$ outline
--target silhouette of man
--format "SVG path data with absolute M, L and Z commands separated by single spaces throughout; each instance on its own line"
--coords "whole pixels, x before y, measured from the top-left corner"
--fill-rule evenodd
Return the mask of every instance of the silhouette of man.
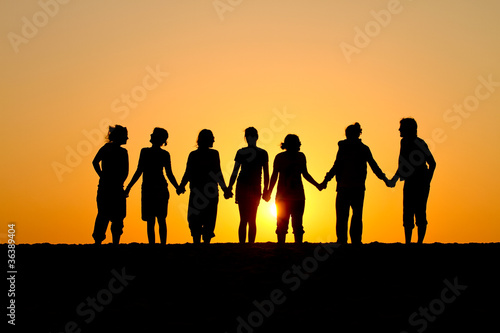
M 362 237 L 362 218 L 365 190 L 365 182 L 367 174 L 367 162 L 376 176 L 387 184 L 389 181 L 376 163 L 368 146 L 362 143 L 359 137 L 362 132 L 359 122 L 347 127 L 345 131 L 346 139 L 338 142 L 339 149 L 333 166 L 330 171 L 326 174 L 325 178 L 321 185 L 325 189 L 328 182 L 335 176 L 337 181 L 336 214 L 336 224 L 337 242 L 341 244 L 347 244 L 347 234 L 349 214 L 350 207 L 352 212 L 351 224 L 349 232 L 352 244 L 360 245 Z
M 412 231 L 416 223 L 418 230 L 418 243 L 422 244 L 424 239 L 427 227 L 426 207 L 430 189 L 430 184 L 436 167 L 436 163 L 425 141 L 417 136 L 417 122 L 412 118 L 403 118 L 400 122 L 400 127 L 401 145 L 398 164 L 398 170 L 387 186 L 394 187 L 398 179 L 405 181 L 403 192 L 403 223 L 405 234 L 405 240 L 406 244 L 411 244 Z

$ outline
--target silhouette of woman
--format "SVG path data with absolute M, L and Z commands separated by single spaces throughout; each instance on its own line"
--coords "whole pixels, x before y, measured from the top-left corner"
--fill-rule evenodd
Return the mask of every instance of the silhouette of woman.
M 120 238 L 123 232 L 123 221 L 126 215 L 126 198 L 123 185 L 128 175 L 129 169 L 128 151 L 120 146 L 127 143 L 128 137 L 128 132 L 126 128 L 116 124 L 115 127 L 109 127 L 109 131 L 107 137 L 108 142 L 104 146 L 100 148 L 92 162 L 94 168 L 99 177 L 99 181 L 97 195 L 97 205 L 98 211 L 92 235 L 96 244 L 100 245 L 106 237 L 106 231 L 110 220 L 113 245 L 119 244 Z
M 398 180 L 404 180 L 403 197 L 403 223 L 405 235 L 405 243 L 410 244 L 413 230 L 416 223 L 418 230 L 418 244 L 422 244 L 425 236 L 428 222 L 427 223 L 426 209 L 430 188 L 430 184 L 436 167 L 436 163 L 425 141 L 417 136 L 417 122 L 412 118 L 403 118 L 400 122 L 400 128 L 401 144 L 397 170 L 394 176 L 389 182 L 388 187 L 394 187 Z
M 286 150 L 278 154 L 275 158 L 272 173 L 268 190 L 263 197 L 267 202 L 270 197 L 277 180 L 278 180 L 278 185 L 276 197 L 277 221 L 277 228 L 276 232 L 279 245 L 285 242 L 290 216 L 292 220 L 292 226 L 295 239 L 295 243 L 302 243 L 304 232 L 302 222 L 305 204 L 305 195 L 302 180 L 302 176 L 319 190 L 323 190 L 320 186 L 307 171 L 306 160 L 305 156 L 300 150 L 301 143 L 297 135 L 292 134 L 288 134 L 281 145 L 281 149 Z
M 198 148 L 190 153 L 188 159 L 185 172 L 180 185 L 177 191 L 178 194 L 184 193 L 186 184 L 190 182 L 190 193 L 187 217 L 191 234 L 193 238 L 193 243 L 200 244 L 200 238 L 203 237 L 204 243 L 210 243 L 211 239 L 215 236 L 214 232 L 217 214 L 218 196 L 218 184 L 224 192 L 225 199 L 232 197 L 231 191 L 227 188 L 221 171 L 219 154 L 217 150 L 211 149 L 215 140 L 212 132 L 208 129 L 204 129 L 199 133 L 197 142 Z
M 235 162 L 233 172 L 228 186 L 231 191 L 237 177 L 236 190 L 236 203 L 238 204 L 240 216 L 240 223 L 238 231 L 239 239 L 239 243 L 245 243 L 247 225 L 248 223 L 248 243 L 254 243 L 256 235 L 256 215 L 261 196 L 262 170 L 264 175 L 264 192 L 267 191 L 269 180 L 268 155 L 266 151 L 256 146 L 258 138 L 258 132 L 254 127 L 250 127 L 245 130 L 245 136 L 248 146 L 237 151 L 235 158 Z M 241 166 L 241 171 L 238 175 Z
M 141 205 L 142 203 L 142 220 L 147 222 L 147 232 L 149 244 L 155 244 L 155 218 L 158 222 L 160 241 L 161 244 L 166 244 L 167 234 L 166 218 L 168 209 L 168 204 L 169 196 L 168 185 L 163 172 L 164 168 L 167 176 L 173 186 L 178 190 L 178 185 L 175 177 L 172 172 L 171 165 L 171 160 L 169 152 L 162 149 L 162 145 L 167 145 L 168 133 L 165 129 L 156 127 L 153 131 L 150 141 L 153 147 L 142 149 L 140 155 L 137 169 L 127 187 L 125 191 L 127 196 L 133 186 L 142 174 L 143 175 Z

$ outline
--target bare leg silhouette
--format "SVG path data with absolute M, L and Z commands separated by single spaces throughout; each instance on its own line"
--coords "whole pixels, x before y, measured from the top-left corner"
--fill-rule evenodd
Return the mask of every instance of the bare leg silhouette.
M 256 217 L 259 201 L 253 201 L 249 200 L 246 202 L 242 202 L 238 203 L 240 215 L 240 223 L 238 231 L 239 239 L 239 243 L 245 243 L 247 231 L 247 224 L 248 226 L 248 243 L 255 243 L 256 233 Z
M 418 244 L 422 244 L 426 233 L 427 226 L 425 225 L 418 227 Z
M 406 227 L 404 228 L 405 232 L 405 243 L 407 244 L 411 244 L 412 230 L 413 230 L 412 226 L 410 229 L 410 227 Z
M 155 218 L 152 219 L 147 221 L 147 230 L 148 240 L 149 244 L 155 244 Z
M 166 244 L 167 236 L 167 230 L 166 219 L 164 218 L 158 218 L 159 231 L 160 241 L 161 244 L 164 245 Z

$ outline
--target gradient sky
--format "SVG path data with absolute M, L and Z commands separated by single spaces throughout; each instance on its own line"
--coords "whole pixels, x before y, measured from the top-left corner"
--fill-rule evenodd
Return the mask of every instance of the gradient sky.
M 299 134 L 311 175 L 320 182 L 332 164 L 346 126 L 358 121 L 363 128 L 362 141 L 369 146 L 381 169 L 391 178 L 396 169 L 399 150 L 399 119 L 411 115 L 419 123 L 419 136 L 428 142 L 437 162 L 428 205 L 429 227 L 425 242 L 500 242 L 500 212 L 498 208 L 500 135 L 498 129 L 500 117 L 500 2 L 493 0 L 334 1 L 318 0 L 190 0 L 104 1 L 8 0 L 0 3 L 1 31 L 1 108 L 0 219 L 4 226 L 1 242 L 6 242 L 7 224 L 14 221 L 18 243 L 93 243 L 91 235 L 97 210 L 95 200 L 98 178 L 90 162 L 104 142 L 102 129 L 109 123 L 125 125 L 129 131 L 130 179 L 136 167 L 140 149 L 149 145 L 149 136 L 155 126 L 164 127 L 171 134 L 167 145 L 176 179 L 181 180 L 189 152 L 195 149 L 196 136 L 202 128 L 212 129 L 216 139 L 214 146 L 220 153 L 224 176 L 228 182 L 237 149 L 244 146 L 243 130 L 254 125 L 262 135 L 257 145 L 267 150 L 272 162 L 286 133 Z M 365 201 L 363 242 L 402 242 L 402 182 L 390 190 L 369 171 Z M 323 193 L 305 181 L 306 201 L 304 220 L 305 242 L 335 241 L 335 179 Z M 188 193 L 178 197 L 172 187 L 167 220 L 169 244 L 191 242 L 186 216 Z M 140 182 L 136 184 L 128 200 L 123 242 L 147 242 L 146 225 L 140 218 Z M 236 242 L 239 217 L 234 199 L 220 199 L 215 242 Z M 262 202 L 259 208 L 257 242 L 276 241 L 272 203 Z

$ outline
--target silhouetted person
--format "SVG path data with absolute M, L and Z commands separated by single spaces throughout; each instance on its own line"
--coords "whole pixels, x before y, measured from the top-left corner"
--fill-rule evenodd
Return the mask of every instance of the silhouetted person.
M 430 189 L 430 184 L 436 167 L 436 163 L 425 141 L 417 136 L 417 122 L 412 118 L 403 118 L 400 122 L 400 127 L 401 145 L 398 163 L 398 168 L 396 173 L 388 185 L 394 187 L 398 179 L 404 180 L 403 197 L 403 223 L 405 234 L 405 240 L 406 244 L 411 244 L 412 231 L 416 223 L 418 230 L 418 243 L 422 244 L 424 239 L 427 227 L 426 207 Z
M 121 234 L 123 233 L 123 221 L 126 215 L 126 198 L 123 186 L 129 171 L 128 151 L 120 146 L 127 143 L 128 137 L 128 132 L 126 128 L 119 125 L 114 127 L 109 126 L 109 131 L 107 137 L 108 142 L 104 146 L 100 148 L 92 162 L 94 168 L 99 177 L 99 181 L 97 195 L 97 201 L 98 213 L 95 222 L 94 230 L 92 235 L 96 244 L 101 244 L 106 237 L 106 231 L 109 223 L 111 220 L 111 229 L 113 244 L 119 244 Z
M 288 231 L 288 227 L 290 216 L 292 220 L 292 226 L 295 239 L 295 243 L 302 243 L 304 230 L 302 222 L 305 204 L 305 195 L 302 180 L 302 176 L 309 182 L 321 190 L 320 186 L 307 171 L 306 158 L 300 150 L 301 143 L 298 136 L 293 134 L 288 134 L 281 145 L 281 149 L 286 150 L 278 154 L 275 158 L 268 191 L 264 194 L 264 199 L 268 202 L 277 180 L 278 182 L 276 198 L 277 220 L 277 228 L 276 232 L 279 244 L 285 243 L 286 235 Z
M 264 192 L 267 191 L 269 180 L 268 155 L 266 151 L 256 146 L 258 138 L 258 132 L 254 127 L 250 127 L 245 130 L 245 136 L 248 146 L 237 151 L 233 172 L 230 179 L 229 188 L 231 191 L 238 175 L 236 186 L 236 203 L 238 204 L 240 216 L 240 223 L 238 231 L 239 239 L 239 243 L 245 243 L 247 225 L 248 223 L 248 243 L 254 243 L 256 235 L 256 215 L 262 192 L 261 193 L 262 172 L 264 176 Z M 241 166 L 241 173 L 239 171 Z
M 147 222 L 147 232 L 149 244 L 155 244 L 155 220 L 158 221 L 160 241 L 161 244 L 166 244 L 167 234 L 166 218 L 168 209 L 168 203 L 169 197 L 168 184 L 164 176 L 164 170 L 169 180 L 177 191 L 178 187 L 177 181 L 172 172 L 170 153 L 160 148 L 167 145 L 168 133 L 165 129 L 156 127 L 153 131 L 150 141 L 153 147 L 142 149 L 140 155 L 137 169 L 127 187 L 125 192 L 127 196 L 133 186 L 141 176 L 143 177 L 141 202 L 142 210 L 142 220 Z
M 368 163 L 376 176 L 387 184 L 389 180 L 381 170 L 375 161 L 368 146 L 362 143 L 359 137 L 362 132 L 359 122 L 347 127 L 345 131 L 346 139 L 338 142 L 339 147 L 334 165 L 326 175 L 324 180 L 321 185 L 325 189 L 327 184 L 335 175 L 337 180 L 336 213 L 336 226 L 337 242 L 341 244 L 347 244 L 347 236 L 349 212 L 352 207 L 352 212 L 351 225 L 349 231 L 352 244 L 358 245 L 362 243 L 362 219 L 365 190 L 365 182 L 367 175 L 367 165 Z
M 187 182 L 190 182 L 190 193 L 188 211 L 188 221 L 194 243 L 198 244 L 202 236 L 205 243 L 210 243 L 211 239 L 215 236 L 214 231 L 216 221 L 218 200 L 218 184 L 223 189 L 225 199 L 232 197 L 231 191 L 227 188 L 221 171 L 219 154 L 217 150 L 211 149 L 215 140 L 211 130 L 205 129 L 199 132 L 197 143 L 199 148 L 190 153 L 188 159 L 186 169 L 177 193 L 184 193 Z

